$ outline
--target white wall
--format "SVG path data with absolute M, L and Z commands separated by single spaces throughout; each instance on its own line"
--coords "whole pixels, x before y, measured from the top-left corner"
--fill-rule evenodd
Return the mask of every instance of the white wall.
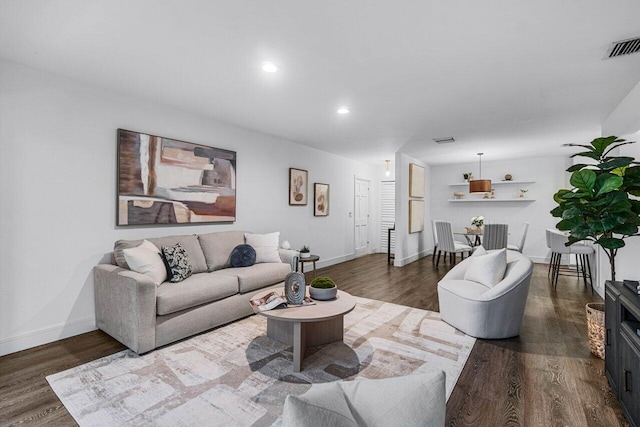
M 355 175 L 372 181 L 372 209 L 377 209 L 376 168 L 288 141 L 217 122 L 212 119 L 107 91 L 0 59 L 0 296 L 0 355 L 95 329 L 92 267 L 107 259 L 115 240 L 176 234 L 201 233 L 232 229 L 262 232 L 281 231 L 281 240 L 289 240 L 295 249 L 307 243 L 322 259 L 321 266 L 352 258 L 354 250 L 354 221 L 350 214 L 354 207 L 354 179 Z M 136 228 L 119 228 L 115 226 L 116 198 L 116 128 L 124 128 L 237 151 L 237 220 L 235 224 Z M 314 218 L 312 203 L 305 207 L 287 205 L 288 167 L 308 169 L 310 183 L 322 182 L 331 184 L 330 216 Z M 372 246 L 376 247 L 377 235 L 372 231 Z
M 638 265 L 640 253 L 640 237 L 625 238 L 625 246 L 618 251 L 616 258 L 616 279 L 620 281 L 627 279 L 630 280 L 640 280 L 640 268 Z M 618 155 L 634 157 L 636 161 L 640 161 L 640 131 L 638 133 L 622 137 L 629 141 L 636 141 L 636 143 L 627 145 L 620 147 Z M 602 275 L 599 280 L 603 285 L 605 280 L 610 280 L 611 276 L 609 262 L 606 254 L 602 253 L 601 255 Z
M 449 165 L 432 166 L 430 183 L 432 195 L 431 202 L 431 218 L 438 220 L 446 220 L 452 222 L 453 230 L 463 230 L 465 226 L 471 226 L 471 217 L 481 215 L 491 223 L 509 223 L 510 243 L 517 244 L 520 237 L 521 224 L 526 221 L 531 223 L 523 252 L 535 262 L 548 262 L 549 254 L 546 243 L 545 232 L 546 228 L 554 228 L 558 221 L 549 213 L 556 205 L 552 196 L 559 188 L 566 188 L 566 169 L 570 164 L 569 158 L 561 156 L 494 161 L 482 161 L 482 178 L 501 182 L 507 172 L 512 175 L 514 181 L 536 181 L 525 186 L 514 184 L 494 186 L 497 199 L 518 197 L 520 187 L 528 188 L 527 198 L 536 200 L 529 202 L 479 202 L 457 203 L 448 202 L 453 196 L 454 191 L 467 192 L 466 198 L 482 198 L 477 195 L 469 195 L 467 186 L 454 187 L 447 184 L 464 182 L 463 173 L 471 171 L 478 179 L 478 163 L 464 163 Z
M 421 161 L 398 151 L 395 160 L 396 202 L 395 259 L 393 264 L 397 267 L 401 267 L 431 253 L 433 248 L 433 240 L 431 228 L 430 206 L 432 205 L 432 193 L 428 184 L 431 180 L 431 168 Z M 409 233 L 409 166 L 411 162 L 425 167 L 425 226 L 423 232 Z

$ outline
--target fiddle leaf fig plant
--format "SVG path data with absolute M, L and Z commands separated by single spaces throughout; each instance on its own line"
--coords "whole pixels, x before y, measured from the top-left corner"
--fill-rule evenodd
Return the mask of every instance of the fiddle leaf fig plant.
M 640 196 L 640 164 L 632 157 L 609 155 L 613 150 L 623 145 L 635 143 L 634 141 L 626 141 L 615 136 L 595 138 L 589 145 L 573 144 L 568 145 L 587 149 L 570 157 L 586 157 L 596 161 L 593 164 L 574 164 L 566 170 L 572 173 L 570 180 L 573 189 L 561 189 L 553 196 L 558 206 L 551 211 L 552 216 L 562 218 L 557 224 L 557 229 L 570 232 L 568 246 L 583 240 L 590 240 L 601 246 L 608 257 L 611 270 L 611 278 L 615 281 L 615 258 L 618 250 L 626 245 L 624 239 L 639 235 L 640 219 L 640 201 L 632 196 Z

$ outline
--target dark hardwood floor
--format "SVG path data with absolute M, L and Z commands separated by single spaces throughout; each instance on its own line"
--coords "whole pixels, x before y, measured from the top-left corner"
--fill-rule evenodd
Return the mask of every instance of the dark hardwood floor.
M 536 265 L 520 337 L 506 340 L 478 340 L 447 404 L 447 426 L 609 426 L 628 425 L 604 375 L 604 362 L 589 353 L 584 305 L 599 299 L 574 278 L 560 276 L 557 292 L 549 285 L 546 265 Z M 76 424 L 46 383 L 46 376 L 122 350 L 123 346 L 102 332 L 95 331 L 0 358 L 0 425 L 30 425 L 63 426 Z M 331 276 L 342 289 L 355 295 L 429 310 L 438 311 L 437 282 L 450 268 L 446 262 L 436 269 L 429 256 L 402 268 L 387 266 L 386 255 L 377 254 L 318 270 L 318 274 Z

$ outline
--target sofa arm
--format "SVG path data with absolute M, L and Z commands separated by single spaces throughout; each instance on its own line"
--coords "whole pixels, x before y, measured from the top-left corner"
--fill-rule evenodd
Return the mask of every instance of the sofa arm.
M 112 265 L 102 264 L 94 267 L 94 278 L 96 321 L 97 327 L 112 336 L 138 354 L 147 352 L 155 348 L 156 304 L 156 284 L 148 276 Z
M 287 263 L 291 265 L 292 271 L 297 271 L 297 266 L 298 262 L 299 252 L 294 250 L 279 249 L 279 254 L 281 259 L 283 263 Z

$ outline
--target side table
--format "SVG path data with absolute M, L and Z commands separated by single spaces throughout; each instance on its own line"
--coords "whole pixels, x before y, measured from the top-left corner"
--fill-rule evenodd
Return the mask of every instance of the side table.
M 301 257 L 299 259 L 301 273 L 304 274 L 304 264 L 310 262 L 314 263 L 313 264 L 313 275 L 314 279 L 316 276 L 316 263 L 320 258 L 319 256 L 315 255 L 309 255 L 311 256 L 305 258 Z

